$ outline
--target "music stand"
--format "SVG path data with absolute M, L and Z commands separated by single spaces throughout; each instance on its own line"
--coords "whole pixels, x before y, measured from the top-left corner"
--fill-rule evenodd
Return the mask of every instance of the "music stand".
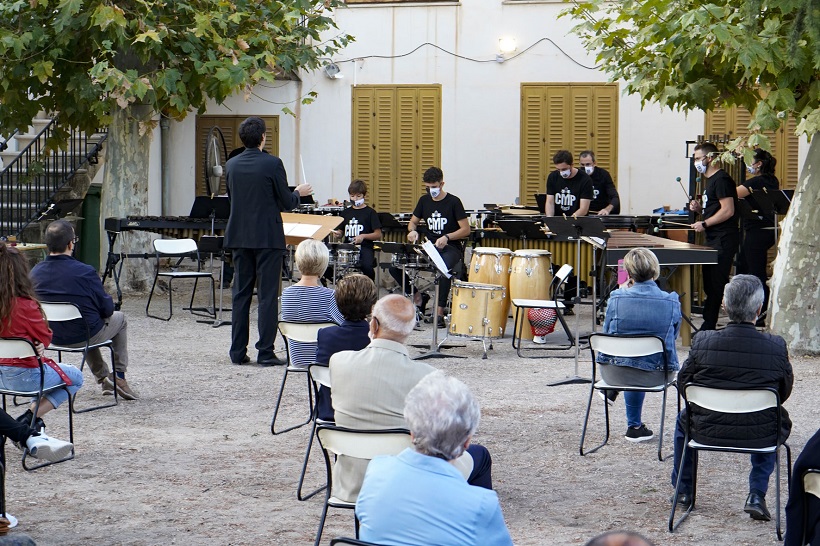
M 221 261 L 219 278 L 220 286 L 219 311 L 217 316 L 216 309 L 214 309 L 214 320 L 197 320 L 198 323 L 211 323 L 214 329 L 232 322 L 223 320 L 223 313 L 224 309 L 223 304 L 224 286 L 223 288 L 224 268 L 224 236 L 203 235 L 198 242 L 198 247 L 200 251 L 210 253 L 212 263 L 214 254 L 223 254 L 223 258 Z M 230 312 L 233 309 L 226 309 Z
M 582 217 L 553 217 L 543 217 L 543 222 L 555 236 L 559 240 L 576 241 L 576 269 L 580 268 L 581 260 L 580 255 L 581 241 L 587 239 L 591 244 L 600 242 L 604 245 L 609 234 L 600 218 Z M 591 382 L 590 379 L 580 377 L 578 373 L 580 348 L 580 337 L 579 333 L 580 325 L 580 313 L 576 313 L 575 326 L 575 336 L 574 375 L 564 380 L 549 384 L 548 386 L 555 386 L 569 384 L 582 384 Z M 583 272 L 576 270 L 576 293 L 573 303 L 580 304 L 580 277 Z M 595 306 L 596 292 L 595 283 L 593 283 L 593 332 L 595 328 Z
M 428 256 L 436 268 L 434 274 L 434 301 L 432 317 L 432 337 L 429 351 L 413 358 L 413 360 L 423 360 L 429 358 L 467 358 L 464 356 L 447 354 L 440 352 L 441 344 L 438 343 L 438 303 L 440 287 L 440 279 L 443 277 L 451 278 L 455 275 L 453 271 L 449 271 L 441 256 L 429 240 L 421 248 L 424 253 Z
M 392 214 L 388 213 L 376 213 L 383 229 L 393 229 L 400 230 L 405 228 Z
M 212 241 L 203 241 L 205 236 L 201 237 L 198 243 L 200 250 L 210 254 L 210 267 L 213 272 L 214 254 L 224 254 L 222 247 L 223 237 L 217 238 L 215 234 L 215 219 L 228 219 L 230 215 L 230 199 L 226 196 L 196 196 L 189 215 L 192 218 L 210 218 L 211 224 L 209 237 Z M 220 269 L 220 309 L 219 318 L 212 321 L 203 320 L 198 322 L 206 323 L 213 322 L 213 327 L 218 327 L 228 322 L 222 321 L 222 314 L 223 288 L 222 283 L 224 268 L 224 255 Z M 216 303 L 214 300 L 212 308 L 191 308 L 190 311 L 204 311 L 216 317 Z
M 517 220 L 508 219 L 498 220 L 497 223 L 508 236 L 524 240 L 544 240 L 552 238 L 550 231 L 545 225 L 542 219 L 538 218 L 536 221 L 515 219 Z

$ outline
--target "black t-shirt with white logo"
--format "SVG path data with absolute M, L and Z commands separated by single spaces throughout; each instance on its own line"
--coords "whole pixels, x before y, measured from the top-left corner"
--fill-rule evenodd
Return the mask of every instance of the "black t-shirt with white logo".
M 620 204 L 619 195 L 609 172 L 601 168 L 596 166 L 590 176 L 593 186 L 593 198 L 590 204 L 590 211 L 600 211 L 611 204 L 613 205 L 612 214 L 619 214 L 620 210 Z
M 738 231 L 738 204 L 737 189 L 735 183 L 729 174 L 720 168 L 714 175 L 706 179 L 706 185 L 705 192 L 703 196 L 703 220 L 707 222 L 707 234 L 713 234 Z M 720 208 L 720 199 L 730 197 L 733 199 L 734 207 L 734 215 L 727 220 L 715 225 L 708 221 Z
M 558 171 L 553 171 L 548 175 L 547 182 L 547 196 L 553 195 L 555 202 L 555 216 L 565 215 L 570 216 L 579 210 L 580 206 L 580 199 L 587 199 L 592 200 L 594 196 L 592 179 L 585 172 L 579 169 L 574 177 L 564 179 Z
M 419 227 L 419 232 L 426 235 L 433 243 L 443 235 L 453 233 L 459 229 L 459 220 L 468 218 L 462 203 L 459 198 L 447 192 L 443 199 L 435 202 L 429 194 L 423 195 L 419 200 L 413 212 L 414 216 L 425 221 L 427 229 Z M 462 242 L 458 240 L 448 242 L 460 250 Z
M 382 227 L 377 214 L 375 210 L 368 206 L 358 209 L 350 207 L 343 210 L 340 215 L 344 219 L 344 223 L 338 228 L 342 231 L 345 242 L 352 243 L 354 238 L 359 235 L 372 233 L 377 229 Z M 363 246 L 372 248 L 374 243 L 371 239 L 362 241 Z

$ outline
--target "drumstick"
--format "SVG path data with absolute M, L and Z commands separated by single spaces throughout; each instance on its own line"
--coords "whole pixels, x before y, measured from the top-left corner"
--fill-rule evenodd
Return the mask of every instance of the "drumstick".
M 680 177 L 676 177 L 676 180 L 684 192 L 688 200 L 691 200 L 692 198 L 688 193 L 682 183 Z
M 676 222 L 672 221 L 665 220 L 664 221 L 663 218 L 659 219 L 659 226 L 660 228 L 663 224 L 667 224 L 679 226 L 683 226 L 688 228 L 691 227 L 691 224 L 687 223 Z

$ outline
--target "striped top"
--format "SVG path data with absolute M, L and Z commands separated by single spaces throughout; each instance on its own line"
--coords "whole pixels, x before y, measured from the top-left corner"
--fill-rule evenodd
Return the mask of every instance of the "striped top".
M 320 286 L 306 286 L 292 285 L 283 291 L 281 297 L 281 320 L 291 322 L 332 322 L 340 325 L 344 319 L 336 304 L 333 290 Z M 317 347 L 316 343 L 288 342 L 287 344 L 292 366 L 306 366 L 315 363 Z

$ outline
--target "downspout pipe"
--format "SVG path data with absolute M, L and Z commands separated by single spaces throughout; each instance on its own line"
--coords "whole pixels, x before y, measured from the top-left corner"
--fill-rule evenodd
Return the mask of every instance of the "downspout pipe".
M 164 216 L 170 216 L 171 190 L 169 161 L 170 159 L 170 120 L 164 116 L 160 116 L 160 131 L 161 163 L 160 167 L 161 171 L 161 214 Z

